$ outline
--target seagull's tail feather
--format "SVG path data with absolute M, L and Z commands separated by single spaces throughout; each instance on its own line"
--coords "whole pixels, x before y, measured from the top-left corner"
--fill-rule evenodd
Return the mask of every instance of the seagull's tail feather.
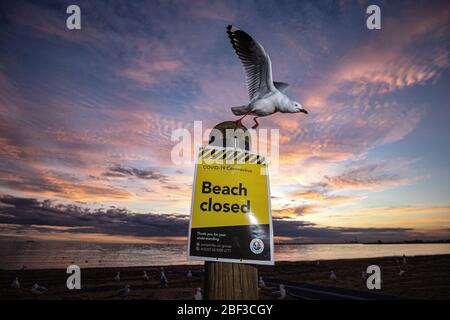
M 248 105 L 245 105 L 241 106 L 231 107 L 233 114 L 238 116 L 241 115 L 245 115 L 249 110 L 249 109 Z

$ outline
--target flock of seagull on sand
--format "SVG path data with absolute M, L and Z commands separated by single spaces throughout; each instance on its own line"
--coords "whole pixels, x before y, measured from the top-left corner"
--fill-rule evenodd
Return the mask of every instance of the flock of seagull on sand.
M 268 290 L 271 296 L 277 299 L 286 299 L 286 288 L 284 284 L 281 284 L 277 287 L 271 287 L 267 286 L 263 278 L 264 277 L 260 277 L 258 283 L 258 290 Z M 398 268 L 399 266 L 399 271 L 398 276 L 403 276 L 406 272 L 407 259 L 404 254 L 402 260 L 396 257 L 396 261 Z M 334 270 L 331 270 L 329 274 L 329 280 L 333 282 L 338 282 L 337 276 Z M 367 277 L 366 270 L 362 270 L 361 273 L 362 281 L 366 283 Z M 316 261 L 316 266 L 320 268 L 320 261 Z
M 131 287 L 128 283 L 127 285 L 118 291 L 116 295 L 112 296 L 115 297 L 125 297 L 129 295 L 131 290 Z M 163 267 L 161 267 L 160 270 L 160 285 L 164 287 L 168 287 L 169 285 L 169 281 L 166 275 Z M 147 282 L 151 280 L 150 279 L 148 275 L 146 270 L 143 270 L 142 279 L 143 280 Z M 199 295 L 198 288 L 197 288 L 193 298 L 196 300 L 200 300 L 202 299 L 198 299 Z M 120 281 L 120 272 L 117 272 L 115 277 L 114 280 L 116 281 Z M 189 269 L 186 275 L 187 278 L 192 278 L 192 273 Z M 201 291 L 200 293 L 200 298 L 201 296 Z
M 399 268 L 398 276 L 402 276 L 405 275 L 406 271 L 407 260 L 405 255 L 404 254 L 401 261 L 399 258 L 396 258 L 396 263 Z M 336 274 L 333 269 L 332 271 L 331 269 L 329 277 L 331 279 L 330 280 L 335 282 L 338 281 Z M 362 270 L 361 273 L 361 277 L 363 282 L 365 282 L 367 279 L 367 274 L 365 270 Z M 320 262 L 318 260 L 316 264 L 318 267 L 320 264 Z
M 131 286 L 127 283 L 125 286 L 117 291 L 118 292 L 109 298 L 115 297 L 119 297 L 123 298 L 129 295 L 131 290 Z M 49 290 L 45 287 L 36 283 L 31 287 L 31 292 L 35 294 L 43 294 Z M 169 281 L 166 275 L 163 266 L 160 269 L 160 282 L 161 286 L 165 287 L 169 287 Z M 203 300 L 202 290 L 201 288 L 197 288 L 193 297 L 196 300 Z M 12 282 L 10 287 L 13 289 L 20 289 L 21 286 L 18 277 L 16 277 Z M 146 270 L 144 270 L 142 276 L 142 280 L 146 281 L 146 282 L 150 281 L 150 277 L 148 275 Z M 117 272 L 114 278 L 114 281 L 119 282 L 121 281 L 121 277 L 120 272 Z M 193 277 L 191 270 L 188 270 L 186 274 L 187 279 Z M 26 270 L 23 267 L 22 270 Z
M 396 263 L 399 269 L 398 276 L 402 276 L 405 275 L 406 271 L 407 260 L 405 255 L 403 255 L 402 259 L 396 258 Z M 333 269 L 332 271 L 331 269 L 329 277 L 331 281 L 338 281 L 336 274 Z M 362 270 L 361 273 L 361 277 L 363 282 L 365 282 L 367 279 L 367 274 L 365 270 Z M 318 260 L 316 264 L 318 267 L 320 264 L 320 262 Z
M 47 288 L 36 283 L 32 286 L 31 291 L 32 293 L 37 294 L 42 294 L 49 290 Z M 11 284 L 11 288 L 14 289 L 20 289 L 20 283 L 18 277 L 16 277 Z
M 260 278 L 259 276 L 258 286 L 258 290 L 264 290 L 269 291 L 271 296 L 279 300 L 285 299 L 286 295 L 286 291 L 285 286 L 284 284 L 280 284 L 278 288 L 278 290 L 276 290 L 276 287 L 271 287 L 267 286 L 262 276 Z
M 286 299 L 286 290 L 285 285 L 281 284 L 277 287 L 271 287 L 267 286 L 262 276 L 260 277 L 258 283 L 258 290 L 269 290 L 271 296 L 277 299 Z M 399 269 L 398 276 L 402 276 L 405 275 L 406 271 L 407 260 L 405 255 L 403 255 L 402 259 L 396 258 L 396 262 Z M 127 284 L 111 297 L 119 297 L 123 298 L 129 295 L 131 290 L 131 286 Z M 31 288 L 31 293 L 42 295 L 49 290 L 45 287 L 36 283 Z M 160 267 L 160 285 L 167 288 L 170 284 L 163 267 Z M 203 300 L 203 290 L 200 288 L 196 288 L 193 298 L 196 300 Z M 17 276 L 11 283 L 11 289 L 20 289 L 20 283 Z M 334 270 L 331 270 L 329 274 L 329 279 L 334 282 L 338 282 L 338 278 Z M 142 276 L 142 280 L 147 281 L 151 281 L 146 271 L 144 269 Z M 367 278 L 367 274 L 364 269 L 361 273 L 362 280 L 365 282 Z M 120 272 L 117 272 L 114 278 L 117 282 L 121 281 Z M 187 279 L 193 277 L 191 270 L 188 270 L 186 274 Z M 316 261 L 316 266 L 320 267 L 320 261 Z M 22 268 L 23 271 L 26 268 Z

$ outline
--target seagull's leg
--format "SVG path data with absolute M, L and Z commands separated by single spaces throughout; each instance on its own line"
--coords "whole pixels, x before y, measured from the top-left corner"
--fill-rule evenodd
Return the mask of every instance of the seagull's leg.
M 242 125 L 242 121 L 245 117 L 251 113 L 251 110 L 249 111 L 242 116 L 242 117 L 237 120 L 236 121 L 236 125 Z
M 255 125 L 251 127 L 253 128 L 251 129 L 256 129 L 259 125 L 258 121 L 256 119 L 259 117 L 254 117 L 253 121 L 254 120 L 255 121 Z

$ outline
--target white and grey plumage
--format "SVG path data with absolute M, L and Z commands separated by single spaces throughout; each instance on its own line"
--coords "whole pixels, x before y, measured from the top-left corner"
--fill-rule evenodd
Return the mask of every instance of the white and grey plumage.
M 47 291 L 48 291 L 46 287 L 39 285 L 35 283 L 32 287 L 31 291 L 33 292 L 31 293 L 38 294 L 42 294 L 46 292 Z
M 196 291 L 194 295 L 194 300 L 203 300 L 203 298 L 202 289 L 200 288 L 196 288 Z
M 130 291 L 130 285 L 126 285 L 125 287 L 119 290 L 115 296 L 118 297 L 124 298 L 125 297 L 129 295 Z
M 277 298 L 279 300 L 285 299 L 286 296 L 286 292 L 285 285 L 281 284 L 279 285 L 279 289 L 278 291 L 274 291 L 272 292 L 272 296 Z
M 266 287 L 266 285 L 264 281 L 262 275 L 259 279 L 258 283 L 258 287 L 261 289 L 265 289 Z
M 332 270 L 331 269 L 330 276 L 330 280 L 335 281 L 337 281 L 337 277 L 334 271 Z
M 20 284 L 18 278 L 16 277 L 11 284 L 11 288 L 16 289 L 20 289 Z
M 229 25 L 226 30 L 235 51 L 242 63 L 245 70 L 250 103 L 246 105 L 230 108 L 235 115 L 244 115 L 236 122 L 240 123 L 245 116 L 250 115 L 254 115 L 255 125 L 251 128 L 255 129 L 259 124 L 256 119 L 263 116 L 267 116 L 277 112 L 286 113 L 295 113 L 302 112 L 306 114 L 308 113 L 301 104 L 290 99 L 284 92 L 289 85 L 286 83 L 273 81 L 271 61 L 268 55 L 262 46 L 249 35 L 245 32 L 234 26 Z
M 161 268 L 160 283 L 163 286 L 167 287 L 169 282 L 166 276 L 163 268 Z

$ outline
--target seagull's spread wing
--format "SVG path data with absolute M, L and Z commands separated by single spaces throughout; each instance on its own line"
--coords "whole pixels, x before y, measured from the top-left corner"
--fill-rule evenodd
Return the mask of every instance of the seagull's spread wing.
M 284 92 L 289 86 L 289 84 L 282 82 L 278 82 L 274 81 L 273 83 L 276 89 L 280 91 L 280 92 Z
M 245 32 L 233 26 L 229 25 L 227 28 L 227 32 L 231 43 L 235 51 L 242 63 L 245 70 L 249 96 L 250 100 L 253 100 L 254 98 L 261 97 L 270 92 L 275 90 L 272 78 L 271 62 L 263 47 Z

